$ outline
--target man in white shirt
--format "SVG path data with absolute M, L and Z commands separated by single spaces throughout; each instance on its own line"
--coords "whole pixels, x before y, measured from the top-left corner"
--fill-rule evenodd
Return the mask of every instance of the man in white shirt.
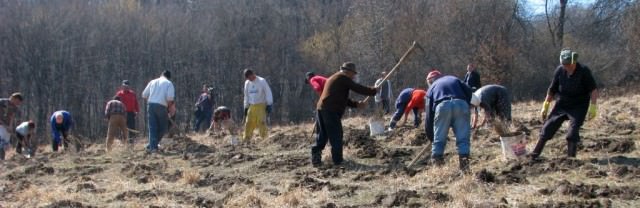
M 390 111 L 390 101 L 392 98 L 392 94 L 391 85 L 389 80 L 386 80 L 383 82 L 384 77 L 386 76 L 386 72 L 383 71 L 380 75 L 380 78 L 376 80 L 374 87 L 375 86 L 379 86 L 380 91 L 376 94 L 374 98 L 376 105 L 382 108 L 384 112 L 384 114 L 388 114 Z
M 246 80 L 244 87 L 244 108 L 246 119 L 244 136 L 244 140 L 248 141 L 252 138 L 254 129 L 258 127 L 260 135 L 263 139 L 266 139 L 268 135 L 266 124 L 266 117 L 271 111 L 273 100 L 272 92 L 267 82 L 264 78 L 255 75 L 255 73 L 250 69 L 244 69 L 244 75 Z
M 174 103 L 175 93 L 174 86 L 170 80 L 171 76 L 170 71 L 165 70 L 160 77 L 149 82 L 142 93 L 142 97 L 147 101 L 147 112 L 149 132 L 149 142 L 145 150 L 149 153 L 157 152 L 159 142 L 168 129 L 169 117 L 175 114 L 175 101 Z

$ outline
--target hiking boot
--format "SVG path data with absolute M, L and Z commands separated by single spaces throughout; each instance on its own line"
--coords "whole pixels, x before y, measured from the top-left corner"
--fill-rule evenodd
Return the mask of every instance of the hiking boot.
M 443 166 L 445 163 L 443 156 L 432 156 L 431 159 L 431 163 L 436 166 Z
M 466 174 L 470 173 L 470 170 L 469 165 L 470 161 L 469 156 L 464 155 L 460 155 L 459 158 L 459 168 L 462 173 Z
M 321 154 L 319 153 L 312 153 L 311 158 L 311 162 L 314 167 L 318 167 L 322 165 L 321 158 Z
M 536 159 L 540 156 L 543 150 L 546 143 L 546 141 L 544 140 L 539 139 L 534 149 L 528 156 L 531 160 L 535 160 Z
M 567 156 L 573 158 L 577 157 L 576 156 L 577 150 L 577 142 L 568 142 L 567 145 Z

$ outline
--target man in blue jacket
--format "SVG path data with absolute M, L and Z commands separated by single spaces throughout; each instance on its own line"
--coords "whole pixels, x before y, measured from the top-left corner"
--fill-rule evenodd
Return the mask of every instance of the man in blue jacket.
M 446 144 L 449 127 L 452 127 L 455 135 L 459 158 L 459 169 L 464 172 L 469 172 L 470 138 L 470 102 L 472 95 L 471 88 L 456 77 L 448 75 L 444 76 L 439 71 L 435 70 L 428 73 L 427 80 L 429 87 L 427 96 L 428 100 L 426 123 L 426 129 L 427 136 L 432 142 L 432 153 L 431 158 L 433 163 L 437 165 L 444 165 L 444 152 Z
M 53 113 L 50 119 L 51 128 L 52 132 L 53 139 L 52 144 L 52 148 L 54 152 L 57 152 L 61 142 L 65 150 L 68 148 L 69 136 L 69 132 L 73 124 L 72 118 L 70 113 L 64 110 L 60 110 Z M 76 150 L 80 150 L 79 144 L 76 144 Z

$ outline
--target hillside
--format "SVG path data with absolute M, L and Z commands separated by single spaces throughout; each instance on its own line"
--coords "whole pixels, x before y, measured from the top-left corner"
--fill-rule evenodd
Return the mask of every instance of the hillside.
M 263 207 L 382 207 L 391 206 L 426 207 L 640 207 L 640 151 L 637 147 L 640 133 L 636 128 L 640 120 L 640 95 L 601 99 L 598 119 L 585 124 L 581 133 L 583 137 L 577 159 L 564 158 L 566 124 L 546 147 L 542 162 L 503 162 L 498 137 L 485 128 L 478 131 L 476 139 L 472 140 L 472 174 L 460 176 L 457 171 L 457 159 L 454 141 L 447 144 L 447 164 L 443 167 L 418 165 L 414 171 L 403 168 L 425 144 L 423 130 L 403 127 L 385 139 L 370 138 L 365 128 L 366 118 L 350 118 L 345 120 L 345 158 L 349 161 L 342 167 L 331 167 L 328 148 L 324 152 L 325 167 L 313 168 L 309 161 L 309 147 L 313 141 L 310 135 L 312 125 L 281 126 L 272 128 L 270 139 L 234 147 L 220 136 L 191 135 L 163 139 L 161 144 L 165 153 L 146 156 L 143 151 L 145 141 L 138 141 L 132 152 L 117 143 L 114 151 L 107 154 L 102 150 L 103 144 L 90 145 L 84 152 L 52 153 L 49 146 L 42 146 L 37 156 L 30 159 L 9 155 L 9 160 L 0 162 L 0 207 Z M 522 124 L 519 129 L 529 131 L 529 150 L 534 145 L 541 125 L 537 115 L 540 103 L 518 103 L 514 108 L 514 120 Z

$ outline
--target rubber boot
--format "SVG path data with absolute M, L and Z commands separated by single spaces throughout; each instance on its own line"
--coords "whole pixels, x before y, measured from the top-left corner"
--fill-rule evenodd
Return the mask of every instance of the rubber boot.
M 460 155 L 459 158 L 459 167 L 460 171 L 464 174 L 466 174 L 470 173 L 470 169 L 469 166 L 470 160 L 468 155 Z
M 546 143 L 546 140 L 539 139 L 534 149 L 528 156 L 531 159 L 537 159 L 541 154 L 543 150 Z
M 432 154 L 431 159 L 431 163 L 436 166 L 443 166 L 445 163 L 443 156 L 433 156 Z
M 567 145 L 567 156 L 573 158 L 577 157 L 576 156 L 577 150 L 577 142 L 568 142 Z

